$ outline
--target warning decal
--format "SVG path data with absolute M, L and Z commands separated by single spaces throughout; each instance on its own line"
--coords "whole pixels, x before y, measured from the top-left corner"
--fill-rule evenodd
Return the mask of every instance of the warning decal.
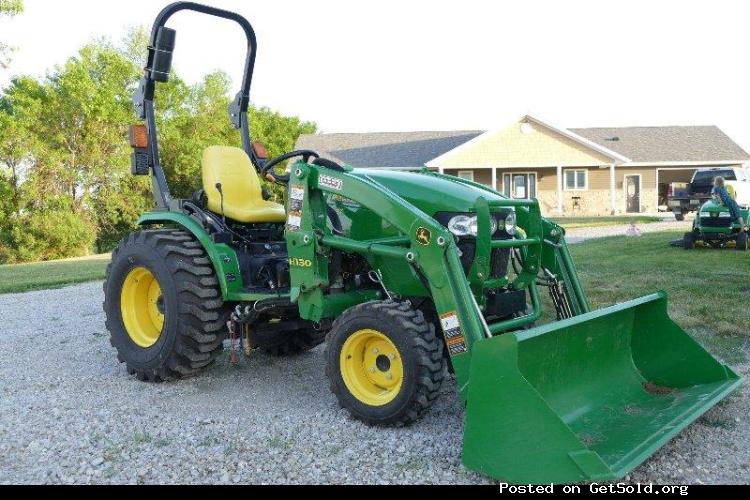
M 446 343 L 450 354 L 454 355 L 463 353 L 467 351 L 465 341 L 456 312 L 455 311 L 440 315 L 441 325 L 446 339 Z
M 305 193 L 304 187 L 292 186 L 290 189 L 289 205 L 287 221 L 287 228 L 291 231 L 299 231 L 301 227 L 303 205 Z

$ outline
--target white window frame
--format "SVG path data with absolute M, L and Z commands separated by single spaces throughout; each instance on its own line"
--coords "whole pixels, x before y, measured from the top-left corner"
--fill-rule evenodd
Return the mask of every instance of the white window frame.
M 472 170 L 459 170 L 456 176 L 459 178 L 473 182 L 474 182 L 474 171 Z M 468 177 L 465 176 L 468 175 Z
M 533 199 L 529 196 L 532 190 L 530 180 L 532 174 L 534 177 L 533 191 L 535 195 L 535 198 L 538 197 L 538 193 L 539 173 L 535 171 L 514 171 L 512 172 L 503 172 L 501 180 L 501 188 L 500 193 L 505 195 L 505 176 L 510 176 L 510 185 L 511 193 L 507 194 L 513 199 Z M 515 175 L 526 175 L 527 193 L 527 198 L 515 198 L 513 195 L 513 187 L 514 189 L 513 178 Z
M 589 184 L 589 170 L 585 168 L 569 168 L 563 169 L 562 176 L 563 191 L 587 191 Z M 584 187 L 577 186 L 573 188 L 569 188 L 567 184 L 567 172 L 575 172 L 574 179 L 576 184 L 578 177 L 577 172 L 584 172 Z

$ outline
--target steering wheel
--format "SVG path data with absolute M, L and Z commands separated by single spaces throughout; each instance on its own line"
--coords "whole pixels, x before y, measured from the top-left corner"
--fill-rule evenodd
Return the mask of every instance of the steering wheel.
M 267 179 L 272 181 L 272 182 L 285 184 L 289 182 L 290 174 L 277 174 L 273 173 L 273 168 L 285 161 L 296 157 L 301 156 L 304 162 L 308 163 L 311 157 L 319 158 L 319 154 L 310 150 L 297 150 L 279 156 L 270 160 L 262 166 L 261 174 Z

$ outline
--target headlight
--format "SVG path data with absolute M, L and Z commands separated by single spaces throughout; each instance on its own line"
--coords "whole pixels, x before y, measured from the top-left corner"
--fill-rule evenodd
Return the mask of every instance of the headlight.
M 700 217 L 710 217 L 710 212 L 700 212 Z
M 728 212 L 720 212 L 718 216 L 718 217 L 723 218 L 727 218 L 731 217 L 731 214 Z
M 467 236 L 471 236 L 476 237 L 478 230 L 477 216 L 457 215 L 450 219 L 447 225 L 448 229 L 455 235 L 460 237 Z M 498 227 L 496 219 L 490 217 L 490 234 L 494 234 L 497 230 Z
M 509 235 L 513 236 L 516 231 L 516 215 L 515 210 L 506 216 L 505 221 L 505 230 Z
M 455 235 L 460 237 L 465 236 L 472 235 L 476 236 L 476 218 L 463 215 L 459 215 L 451 218 L 447 226 L 450 231 Z

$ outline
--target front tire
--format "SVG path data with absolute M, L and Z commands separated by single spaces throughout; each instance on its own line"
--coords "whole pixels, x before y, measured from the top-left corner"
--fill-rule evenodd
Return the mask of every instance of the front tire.
M 748 247 L 748 232 L 743 231 L 738 234 L 736 241 L 736 249 L 739 251 L 747 251 Z
M 693 232 L 688 232 L 684 234 L 683 239 L 683 248 L 686 250 L 693 249 L 695 246 L 695 236 Z
M 326 371 L 332 391 L 342 407 L 347 409 L 353 417 L 369 424 L 402 425 L 414 422 L 426 412 L 437 397 L 446 373 L 446 362 L 443 356 L 443 340 L 436 336 L 434 326 L 426 321 L 421 311 L 413 309 L 409 302 L 397 302 L 389 300 L 364 303 L 348 309 L 335 321 L 327 339 L 326 356 Z
M 685 215 L 686 214 L 682 213 L 675 212 L 674 214 L 676 221 L 684 221 L 685 217 Z
M 221 353 L 228 315 L 220 295 L 219 285 L 212 266 L 201 244 L 185 231 L 166 229 L 134 232 L 124 239 L 113 253 L 104 285 L 106 326 L 111 335 L 110 339 L 118 354 L 118 360 L 126 364 L 128 372 L 143 381 L 157 382 L 176 379 L 194 374 L 211 363 Z

